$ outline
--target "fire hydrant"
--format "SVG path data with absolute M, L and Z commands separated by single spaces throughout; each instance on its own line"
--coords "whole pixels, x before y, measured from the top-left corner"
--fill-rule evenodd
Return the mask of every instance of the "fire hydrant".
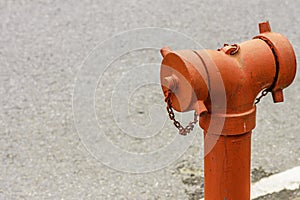
M 204 163 L 204 180 L 205 200 L 250 200 L 250 194 L 251 133 L 256 123 L 256 105 L 262 97 L 270 92 L 275 103 L 284 101 L 283 94 L 283 89 L 289 86 L 294 79 L 296 72 L 296 60 L 293 48 L 288 40 L 281 34 L 272 32 L 268 21 L 259 24 L 260 33 L 251 40 L 238 44 L 230 45 L 226 44 L 218 50 L 187 50 L 173 51 L 167 47 L 160 49 L 163 59 L 161 67 L 161 82 L 169 115 L 182 136 L 188 134 L 200 117 L 199 124 L 204 131 L 204 150 L 205 154 Z M 187 127 L 183 127 L 175 118 L 173 109 L 179 112 L 195 111 L 194 119 Z M 263 93 L 257 98 L 260 92 Z

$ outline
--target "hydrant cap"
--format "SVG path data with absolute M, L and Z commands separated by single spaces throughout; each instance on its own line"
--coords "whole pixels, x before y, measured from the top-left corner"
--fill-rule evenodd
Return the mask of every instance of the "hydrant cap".
M 282 90 L 290 85 L 293 81 L 295 77 L 296 71 L 296 59 L 294 51 L 292 46 L 286 37 L 281 34 L 273 32 L 264 32 L 259 35 L 254 37 L 254 39 L 260 39 L 266 42 L 271 48 L 275 58 L 276 62 L 276 76 L 273 84 L 271 87 L 273 100 L 275 103 L 284 101 Z
M 176 52 L 172 51 L 167 52 L 162 50 L 163 59 L 161 68 L 160 77 L 162 88 L 165 96 L 170 89 L 172 93 L 171 99 L 173 108 L 177 111 L 181 112 L 193 110 L 198 110 L 199 104 L 198 106 L 197 101 L 206 99 L 208 95 L 207 83 L 207 79 L 203 65 L 201 61 L 197 55 L 189 50 L 184 50 Z

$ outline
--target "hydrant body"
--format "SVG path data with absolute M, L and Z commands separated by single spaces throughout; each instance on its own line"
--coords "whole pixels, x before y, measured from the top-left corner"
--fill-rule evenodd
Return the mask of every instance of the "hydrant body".
M 184 50 L 174 52 L 167 48 L 163 48 L 161 52 L 164 58 L 162 62 L 161 73 L 162 88 L 165 94 L 171 93 L 170 100 L 174 109 L 180 112 L 195 110 L 200 117 L 200 125 L 204 132 L 205 139 L 204 145 L 205 157 L 204 161 L 205 185 L 205 200 L 212 200 L 245 200 L 250 199 L 250 176 L 251 144 L 251 131 L 255 128 L 256 116 L 256 108 L 255 103 L 257 95 L 262 91 L 264 96 L 271 91 L 274 102 L 283 102 L 282 90 L 292 83 L 296 72 L 296 58 L 292 47 L 289 42 L 283 35 L 271 32 L 268 21 L 259 24 L 260 34 L 252 39 L 237 45 L 226 45 L 217 51 L 211 50 L 202 50 L 198 51 Z

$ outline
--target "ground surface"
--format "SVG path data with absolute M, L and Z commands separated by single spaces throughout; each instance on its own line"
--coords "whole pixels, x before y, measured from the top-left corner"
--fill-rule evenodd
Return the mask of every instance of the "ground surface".
M 134 174 L 117 171 L 105 166 L 91 155 L 77 133 L 73 119 L 72 98 L 76 77 L 83 61 L 94 47 L 100 42 L 118 33 L 136 28 L 153 27 L 167 28 L 184 33 L 201 44 L 204 48 L 217 49 L 225 43 L 237 43 L 251 38 L 258 33 L 257 22 L 269 20 L 274 31 L 282 33 L 287 36 L 293 45 L 298 57 L 300 48 L 299 29 L 300 20 L 299 15 L 300 1 L 245 0 L 239 1 L 203 1 L 199 0 L 181 1 L 92 1 L 1 1 L 0 3 L 0 131 L 0 199 L 198 199 L 203 196 L 202 132 L 198 127 L 194 132 L 197 136 L 192 146 L 177 160 L 161 170 L 143 174 Z M 262 177 L 300 165 L 300 111 L 299 101 L 300 79 L 298 73 L 295 81 L 285 92 L 285 103 L 274 105 L 269 95 L 258 105 L 257 126 L 253 133 L 252 166 L 255 181 Z M 102 129 L 108 137 L 122 148 L 137 152 L 147 152 L 164 145 L 164 141 L 177 133 L 169 121 L 166 121 L 164 135 L 154 139 L 144 140 L 134 139 L 122 134 L 115 121 L 111 119 L 111 111 L 107 110 L 111 101 L 111 91 L 122 74 L 136 62 L 143 63 L 143 61 L 159 63 L 161 59 L 157 51 L 146 52 L 141 56 L 129 57 L 123 61 L 117 62 L 103 74 L 106 81 L 96 89 L 95 111 L 98 117 L 105 125 Z M 128 104 L 130 115 L 134 121 L 143 125 L 144 119 L 148 117 L 148 110 L 154 103 L 163 107 L 162 95 L 158 84 L 137 91 Z M 280 199 L 295 198 L 300 195 L 298 191 L 283 191 L 278 193 L 260 199 Z M 130 81 L 135 82 L 143 73 L 131 74 Z M 106 51 L 115 51 L 114 47 Z

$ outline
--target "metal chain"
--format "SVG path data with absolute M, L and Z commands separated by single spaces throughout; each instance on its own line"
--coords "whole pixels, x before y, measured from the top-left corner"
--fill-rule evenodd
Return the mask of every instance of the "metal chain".
M 171 99 L 172 91 L 170 90 L 168 90 L 166 95 L 165 102 L 167 103 L 167 107 L 166 107 L 169 117 L 173 122 L 173 123 L 178 130 L 180 135 L 184 135 L 184 136 L 188 134 L 193 130 L 194 126 L 198 121 L 198 115 L 196 111 L 194 113 L 194 120 L 190 122 L 189 123 L 186 127 L 183 127 L 180 122 L 175 119 L 175 115 L 173 111 Z
M 264 90 L 263 90 L 261 94 L 258 98 L 256 98 L 255 104 L 258 104 L 260 102 L 261 98 L 262 98 L 267 95 L 270 91 L 270 89 L 268 88 Z

